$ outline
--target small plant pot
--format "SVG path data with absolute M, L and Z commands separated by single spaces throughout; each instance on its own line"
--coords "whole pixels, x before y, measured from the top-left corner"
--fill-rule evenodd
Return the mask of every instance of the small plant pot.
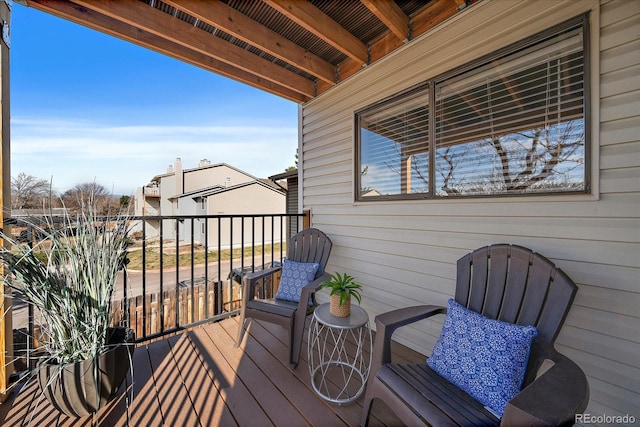
M 95 359 L 81 361 L 64 365 L 46 364 L 41 364 L 38 371 L 38 381 L 42 392 L 50 403 L 59 411 L 73 418 L 85 417 L 97 411 L 111 401 L 116 395 L 129 369 L 134 349 L 134 335 L 132 330 L 123 328 L 116 328 L 109 343 L 115 346 Z
M 344 304 L 340 305 L 340 295 L 332 295 L 330 298 L 330 313 L 334 316 L 344 318 L 342 317 L 347 317 L 350 315 L 351 297 L 352 296 L 348 296 Z

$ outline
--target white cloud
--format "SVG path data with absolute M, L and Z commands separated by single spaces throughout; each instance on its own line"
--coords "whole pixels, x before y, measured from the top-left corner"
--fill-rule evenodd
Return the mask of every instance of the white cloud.
M 146 183 L 154 176 L 165 172 L 168 165 L 173 163 L 176 157 L 181 157 L 185 168 L 196 167 L 200 159 L 206 158 L 214 163 L 226 162 L 256 176 L 263 177 L 282 172 L 287 167 L 294 164 L 295 149 L 297 145 L 297 134 L 296 123 L 292 123 L 289 128 L 281 125 L 237 126 L 206 124 L 196 126 L 170 125 L 111 126 L 104 123 L 83 120 L 73 121 L 68 119 L 17 117 L 12 119 L 11 159 L 13 176 L 23 172 L 45 179 L 53 179 L 54 187 L 61 192 L 79 183 L 93 180 L 111 189 L 117 194 L 128 194 Z

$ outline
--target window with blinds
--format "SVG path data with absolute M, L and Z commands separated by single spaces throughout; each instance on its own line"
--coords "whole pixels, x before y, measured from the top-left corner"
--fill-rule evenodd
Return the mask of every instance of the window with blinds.
M 586 88 L 585 63 L 586 16 L 560 27 L 553 33 L 548 32 L 526 45 L 520 44 L 495 55 L 423 84 L 419 88 L 404 92 L 356 114 L 359 132 L 357 139 L 359 175 L 356 180 L 359 201 L 393 197 L 412 198 L 582 192 L 589 191 L 587 175 Z
M 359 194 L 360 198 L 393 197 L 415 195 L 422 197 L 429 192 L 429 100 L 428 84 L 424 84 L 390 100 L 359 114 L 359 179 L 360 183 Z

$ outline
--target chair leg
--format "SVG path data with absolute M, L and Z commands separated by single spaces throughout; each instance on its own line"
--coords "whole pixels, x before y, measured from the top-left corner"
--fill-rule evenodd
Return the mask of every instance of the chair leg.
M 367 427 L 369 422 L 370 417 L 374 399 L 377 394 L 376 390 L 377 384 L 377 368 L 375 371 L 371 372 L 366 385 L 365 393 L 363 403 L 363 407 L 361 419 L 360 423 L 360 427 Z
M 290 368 L 295 369 L 299 362 L 300 351 L 302 342 L 302 334 L 304 327 L 304 322 L 299 322 L 295 317 L 291 319 L 290 332 Z M 302 330 L 299 331 L 298 323 L 302 323 Z
M 373 403 L 373 398 L 367 395 L 365 395 L 365 399 L 364 399 L 362 412 L 360 424 L 360 427 L 367 427 L 368 425 L 371 412 Z
M 299 308 L 292 320 L 293 324 L 291 328 L 291 346 L 290 355 L 291 359 L 290 364 L 292 368 L 297 367 L 299 360 L 302 345 L 304 329 L 306 320 L 306 312 L 302 312 Z
M 246 328 L 245 325 L 245 317 L 244 308 L 241 312 L 239 320 L 238 333 L 236 342 L 235 347 L 239 347 L 242 340 Z

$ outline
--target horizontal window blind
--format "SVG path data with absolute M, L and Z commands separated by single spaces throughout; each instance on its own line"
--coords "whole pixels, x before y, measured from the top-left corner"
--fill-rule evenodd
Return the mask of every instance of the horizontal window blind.
M 386 104 L 381 108 L 362 113 L 360 117 L 360 153 L 361 175 L 360 196 L 365 197 L 420 193 L 428 191 L 428 139 L 429 133 L 428 88 L 426 86 L 406 96 Z
M 579 190 L 584 180 L 584 74 L 583 35 L 581 29 L 576 29 L 495 61 L 489 62 L 474 70 L 435 84 L 435 106 L 437 163 L 436 168 L 440 194 L 494 194 L 520 192 Z

